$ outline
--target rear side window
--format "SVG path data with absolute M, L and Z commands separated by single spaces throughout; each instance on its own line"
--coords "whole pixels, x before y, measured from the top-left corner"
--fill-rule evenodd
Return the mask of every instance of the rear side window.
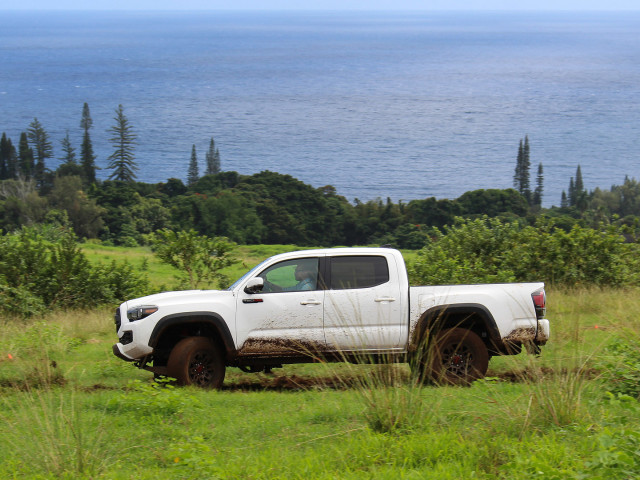
M 330 265 L 330 279 L 331 284 L 330 288 L 334 290 L 365 288 L 377 286 L 389 281 L 389 271 L 386 258 L 381 256 L 346 256 L 344 257 L 332 257 Z

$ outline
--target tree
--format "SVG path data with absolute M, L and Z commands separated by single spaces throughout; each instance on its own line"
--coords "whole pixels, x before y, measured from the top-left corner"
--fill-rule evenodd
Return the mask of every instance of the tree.
M 576 172 L 576 177 L 574 185 L 574 205 L 581 211 L 586 210 L 588 202 L 587 195 L 587 191 L 585 190 L 580 165 L 578 165 Z
M 83 179 L 86 184 L 91 184 L 96 182 L 95 173 L 96 168 L 95 163 L 96 156 L 94 155 L 92 143 L 89 131 L 92 127 L 93 124 L 88 104 L 85 102 L 83 106 L 82 117 L 80 124 L 80 126 L 83 130 L 83 139 L 80 154 L 80 163 L 82 167 L 83 175 Z
M 534 194 L 533 201 L 534 205 L 540 207 L 542 203 L 543 193 L 543 183 L 544 179 L 543 170 L 543 166 L 541 162 L 538 167 L 537 177 L 536 182 L 536 188 Z
M 191 156 L 188 172 L 187 183 L 190 186 L 194 185 L 198 180 L 199 174 L 198 164 L 195 143 L 192 147 Z
M 212 136 L 210 140 L 209 148 L 206 154 L 206 168 L 205 175 L 214 175 L 220 173 L 220 155 L 218 149 L 216 148 L 214 140 Z
M 562 192 L 560 206 L 562 208 L 567 208 L 569 205 L 569 203 L 566 192 L 563 190 Z
M 35 169 L 34 156 L 33 150 L 29 146 L 27 135 L 25 132 L 22 132 L 20 138 L 18 150 L 18 162 L 19 172 L 25 179 L 29 179 L 33 177 Z
M 102 215 L 107 211 L 102 207 L 98 206 L 95 199 L 90 198 L 82 190 L 82 181 L 80 176 L 64 176 L 55 179 L 53 188 L 49 198 L 52 206 L 66 212 L 75 232 L 79 237 L 96 238 L 103 226 L 103 222 Z
M 0 180 L 14 178 L 15 174 L 15 170 L 12 174 L 10 171 L 11 168 L 15 169 L 15 165 L 12 166 L 12 149 L 15 151 L 12 146 L 11 141 L 6 135 L 6 133 L 3 133 L 0 142 Z M 13 163 L 15 164 L 15 159 L 13 159 Z
M 514 188 L 527 199 L 527 200 L 531 205 L 532 198 L 530 188 L 530 149 L 528 137 L 526 135 L 524 141 L 520 140 L 515 171 L 513 179 L 514 179 Z
M 128 120 L 124 113 L 123 106 L 120 104 L 116 110 L 116 115 L 114 118 L 116 125 L 107 130 L 113 135 L 109 138 L 116 150 L 108 158 L 109 163 L 107 168 L 114 171 L 109 177 L 109 179 L 127 182 L 133 182 L 136 177 L 135 173 L 138 169 L 133 152 L 137 137 L 133 132 Z
M 231 254 L 236 244 L 222 237 L 211 238 L 198 235 L 195 230 L 174 232 L 168 229 L 158 230 L 151 238 L 154 254 L 164 263 L 172 266 L 188 278 L 186 279 L 190 288 L 195 289 L 198 285 L 215 280 L 220 284 L 228 280 L 220 273 L 221 269 L 235 262 Z
M 576 172 L 575 181 L 573 176 L 571 177 L 569 186 L 568 199 L 569 206 L 576 207 L 580 210 L 584 211 L 587 206 L 587 193 L 584 187 L 580 165 L 578 165 Z
M 72 147 L 68 131 L 67 131 L 66 135 L 61 142 L 62 149 L 64 156 L 60 159 L 66 164 L 76 165 L 75 154 L 75 149 Z
M 53 154 L 53 148 L 46 132 L 36 117 L 34 119 L 29 126 L 27 133 L 28 138 L 34 150 L 36 163 L 33 175 L 37 183 L 41 184 L 44 178 L 46 159 L 51 157 Z

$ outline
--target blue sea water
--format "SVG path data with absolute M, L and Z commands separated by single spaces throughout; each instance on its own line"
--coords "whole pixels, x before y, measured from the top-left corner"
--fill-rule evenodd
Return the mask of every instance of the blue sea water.
M 213 136 L 220 151 L 223 169 L 249 174 L 265 170 L 284 172 L 316 187 L 331 184 L 346 198 L 408 200 L 429 197 L 454 198 L 471 189 L 511 187 L 519 139 L 530 136 L 533 184 L 539 162 L 544 166 L 544 205 L 557 204 L 580 163 L 587 189 L 621 184 L 626 176 L 640 178 L 640 13 L 238 13 L 0 12 L 0 130 L 16 141 L 36 116 L 51 136 L 57 158 L 63 155 L 59 144 L 67 131 L 78 151 L 81 139 L 80 120 L 83 103 L 88 101 L 94 122 L 92 136 L 99 166 L 105 167 L 111 150 L 108 131 L 119 103 L 139 138 L 136 153 L 139 181 L 158 182 L 174 176 L 185 180 L 192 144 L 198 149 L 201 170 L 209 140 Z M 53 169 L 60 162 L 56 157 L 47 164 Z M 107 178 L 110 171 L 102 169 L 98 177 Z

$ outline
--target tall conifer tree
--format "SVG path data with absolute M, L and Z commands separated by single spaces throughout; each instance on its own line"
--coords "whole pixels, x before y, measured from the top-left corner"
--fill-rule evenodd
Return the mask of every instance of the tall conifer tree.
M 120 104 L 116 110 L 116 115 L 114 118 L 116 124 L 107 131 L 113 135 L 109 138 L 115 149 L 113 153 L 108 157 L 109 163 L 107 168 L 113 170 L 113 172 L 108 179 L 132 182 L 137 178 L 135 173 L 138 169 L 133 152 L 137 137 L 134 133 L 124 112 L 123 106 Z
M 528 203 L 532 204 L 532 197 L 530 187 L 530 149 L 528 137 L 526 135 L 524 141 L 520 140 L 514 176 L 514 188 L 527 199 Z
M 32 149 L 30 148 L 26 132 L 22 132 L 20 138 L 18 149 L 18 167 L 19 175 L 27 179 L 29 179 L 33 177 L 35 169 L 34 154 Z
M 44 175 L 46 168 L 46 159 L 51 157 L 53 154 L 53 148 L 46 132 L 36 117 L 34 118 L 29 127 L 27 132 L 28 138 L 31 143 L 35 156 L 36 163 L 33 175 L 38 185 L 41 185 L 44 179 Z
M 75 150 L 72 145 L 70 139 L 68 131 L 67 131 L 66 135 L 61 142 L 62 150 L 64 155 L 61 159 L 65 164 L 74 165 L 76 164 L 75 155 Z
M 542 202 L 543 192 L 543 183 L 544 179 L 543 170 L 543 166 L 541 162 L 538 167 L 536 182 L 536 188 L 534 194 L 534 205 L 541 206 Z
M 568 191 L 568 202 L 569 206 L 575 206 L 576 204 L 576 191 L 573 177 L 571 177 L 570 180 Z
M 209 148 L 206 154 L 206 168 L 205 175 L 214 175 L 220 172 L 220 155 L 218 149 L 216 148 L 214 140 L 212 136 L 210 140 Z
M 9 151 L 8 148 L 8 140 L 4 131 L 0 140 L 0 180 L 8 179 L 8 167 L 7 163 Z
M 581 167 L 579 164 L 576 171 L 576 177 L 574 187 L 574 204 L 579 210 L 584 211 L 587 207 L 588 200 L 587 197 L 587 191 L 585 190 L 581 171 Z
M 83 175 L 83 179 L 86 184 L 91 184 L 96 182 L 96 170 L 95 161 L 96 157 L 94 154 L 92 143 L 89 132 L 92 127 L 93 123 L 90 113 L 88 103 L 85 102 L 83 106 L 82 117 L 80 124 L 80 126 L 83 130 L 83 139 L 80 152 L 80 164 L 82 167 Z
M 199 170 L 198 166 L 196 149 L 195 144 L 192 147 L 191 155 L 188 172 L 187 180 L 187 184 L 190 186 L 194 184 L 198 181 L 199 175 Z
M 3 133 L 2 139 L 0 142 L 0 155 L 4 159 L 5 173 L 2 179 L 15 179 L 18 175 L 18 162 L 16 150 L 12 143 L 10 138 L 9 138 Z

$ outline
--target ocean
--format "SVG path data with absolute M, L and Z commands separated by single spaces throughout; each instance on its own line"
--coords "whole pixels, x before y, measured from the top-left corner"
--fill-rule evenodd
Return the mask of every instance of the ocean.
M 108 130 L 114 123 L 115 109 L 121 104 L 139 140 L 135 150 L 139 181 L 160 182 L 172 177 L 186 179 L 192 144 L 196 145 L 201 171 L 210 138 L 215 138 L 223 169 L 248 174 L 266 170 L 289 174 L 316 187 L 332 185 L 349 200 L 454 198 L 471 189 L 511 188 L 519 141 L 527 135 L 531 145 L 531 181 L 534 188 L 538 163 L 544 164 L 544 206 L 558 205 L 579 164 L 587 190 L 621 184 L 626 175 L 640 179 L 640 13 L 398 13 L 34 12 L 0 12 L 0 129 L 16 142 L 36 116 L 51 137 L 55 157 L 46 166 L 56 168 L 62 155 L 60 142 L 67 132 L 78 152 L 81 140 L 80 118 L 84 101 L 89 104 L 94 123 L 91 133 L 101 177 L 108 178 L 107 158 L 112 151 Z

